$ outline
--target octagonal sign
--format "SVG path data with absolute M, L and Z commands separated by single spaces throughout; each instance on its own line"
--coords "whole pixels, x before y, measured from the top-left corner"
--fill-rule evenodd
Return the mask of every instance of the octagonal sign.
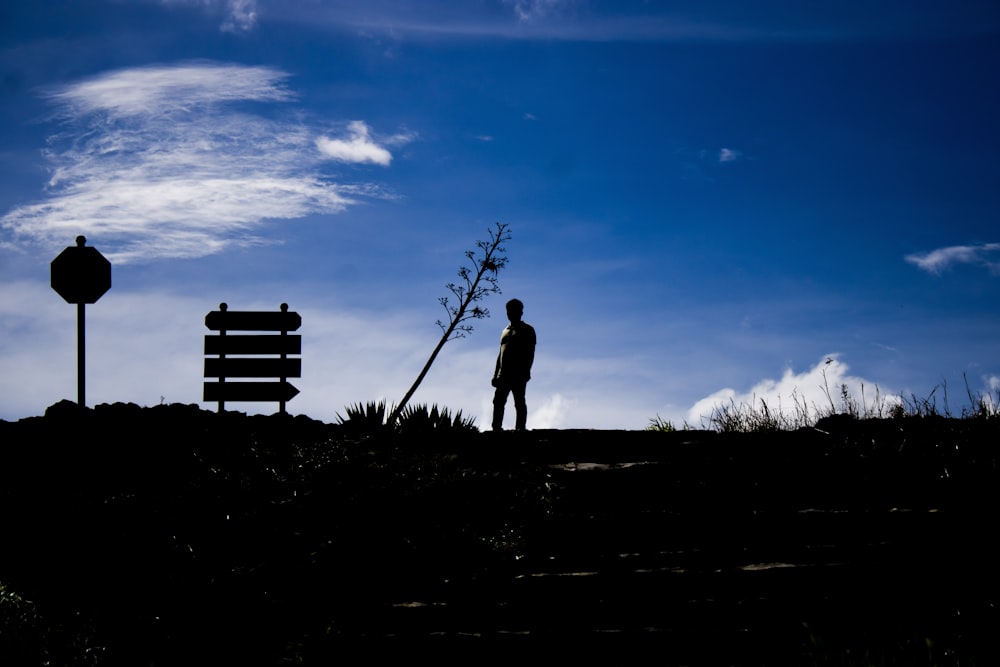
M 94 304 L 111 286 L 111 264 L 96 248 L 85 246 L 86 238 L 78 235 L 76 247 L 68 247 L 51 262 L 51 286 L 66 302 L 74 304 Z

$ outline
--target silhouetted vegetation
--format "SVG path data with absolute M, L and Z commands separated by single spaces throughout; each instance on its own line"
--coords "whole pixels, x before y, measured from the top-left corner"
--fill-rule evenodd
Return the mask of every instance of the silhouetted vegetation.
M 664 432 L 672 432 L 676 430 L 676 427 L 668 420 L 663 419 L 657 414 L 656 418 L 651 418 L 645 430 L 649 431 Z
M 440 407 L 412 406 L 395 426 L 387 427 L 385 404 L 357 404 L 335 425 L 287 415 L 258 416 L 202 410 L 192 405 L 101 405 L 90 410 L 62 401 L 40 417 L 0 423 L 0 527 L 0 665 L 334 664 L 363 655 L 366 662 L 402 659 L 464 665 L 540 653 L 558 660 L 641 665 L 653 655 L 666 664 L 795 665 L 996 665 L 1000 602 L 995 539 L 1000 474 L 997 419 L 856 419 L 843 415 L 797 431 L 738 433 L 670 429 L 479 434 L 469 420 Z
M 339 424 L 344 427 L 345 431 L 354 435 L 370 436 L 380 434 L 386 429 L 402 434 L 413 436 L 439 436 L 474 433 L 478 433 L 474 417 L 465 417 L 460 410 L 453 415 L 447 407 L 429 406 L 425 404 L 408 405 L 399 413 L 399 417 L 394 421 L 390 421 L 388 408 L 384 401 L 373 402 L 363 405 L 359 403 L 345 408 L 346 416 L 337 415 Z

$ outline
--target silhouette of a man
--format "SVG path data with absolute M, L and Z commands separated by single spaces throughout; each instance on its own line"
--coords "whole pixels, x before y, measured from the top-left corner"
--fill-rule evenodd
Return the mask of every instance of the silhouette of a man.
M 523 431 L 526 427 L 527 409 L 525 397 L 526 385 L 530 378 L 530 371 L 533 363 L 536 343 L 536 336 L 534 328 L 521 320 L 523 313 L 523 303 L 517 299 L 512 299 L 506 305 L 507 316 L 511 323 L 501 332 L 500 348 L 491 385 L 495 388 L 492 427 L 495 432 L 502 431 L 502 424 L 508 395 L 513 394 L 516 417 L 515 426 L 516 430 Z

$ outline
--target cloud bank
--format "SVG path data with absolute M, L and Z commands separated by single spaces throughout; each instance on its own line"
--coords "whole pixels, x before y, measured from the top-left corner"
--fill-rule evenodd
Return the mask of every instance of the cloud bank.
M 879 3 L 854 1 L 830 6 L 774 0 L 754 3 L 754 11 L 748 12 L 743 3 L 643 2 L 596 3 L 583 0 L 504 0 L 488 2 L 451 2 L 427 0 L 418 3 L 395 0 L 339 0 L 335 2 L 293 2 L 273 0 L 257 0 L 268 20 L 301 22 L 341 30 L 348 28 L 395 39 L 411 36 L 438 38 L 460 37 L 589 41 L 750 42 L 813 42 L 852 41 L 858 38 L 884 40 L 921 38 L 946 39 L 967 35 L 994 34 L 1000 27 L 995 9 L 987 2 L 952 3 L 946 7 L 939 3 Z M 222 0 L 202 0 L 208 4 Z
M 125 287 L 110 290 L 88 314 L 87 387 L 88 405 L 123 401 L 148 406 L 162 402 L 196 404 L 209 411 L 217 405 L 202 401 L 203 361 L 204 317 L 218 305 L 203 294 L 186 295 L 164 291 L 132 291 Z M 288 411 L 333 423 L 349 404 L 380 400 L 397 401 L 420 369 L 440 333 L 434 326 L 414 329 L 413 322 L 421 320 L 420 313 L 401 309 L 368 313 L 331 305 L 323 294 L 318 299 L 302 289 L 290 301 L 290 306 L 303 317 L 302 377 L 290 380 L 301 391 L 288 406 Z M 57 296 L 47 283 L 34 281 L 0 282 L 0 368 L 16 382 L 0 383 L 0 419 L 12 420 L 42 414 L 45 408 L 63 399 L 76 400 L 76 310 Z M 440 356 L 411 401 L 415 403 L 436 403 L 475 418 L 480 429 L 490 427 L 493 390 L 488 383 L 496 352 L 496 338 L 476 334 L 462 345 L 453 344 Z M 562 428 L 568 425 L 607 426 L 620 419 L 620 410 L 603 396 L 579 404 L 556 391 L 531 388 L 528 428 Z M 244 310 L 275 310 L 278 300 L 269 301 L 258 285 L 227 290 L 228 301 Z M 271 415 L 277 404 L 232 402 L 227 409 Z M 508 407 L 508 426 L 512 426 L 514 408 Z M 597 418 L 598 403 L 607 411 Z
M 48 96 L 57 107 L 62 127 L 43 152 L 52 172 L 42 201 L 16 207 L 0 218 L 0 224 L 17 238 L 55 248 L 80 234 L 100 239 L 112 263 L 160 258 L 192 258 L 216 253 L 230 246 L 267 242 L 258 232 L 266 221 L 341 212 L 360 195 L 379 192 L 372 184 L 336 184 L 322 169 L 331 161 L 388 165 L 392 158 L 390 151 L 372 140 L 368 126 L 360 120 L 349 124 L 346 137 L 329 137 L 300 119 L 286 120 L 262 113 L 260 105 L 286 104 L 295 98 L 285 85 L 288 74 L 273 68 L 211 63 L 189 63 L 114 71 L 49 91 Z
M 790 368 L 786 369 L 780 379 L 763 379 L 744 393 L 727 387 L 697 401 L 689 410 L 686 417 L 687 424 L 694 428 L 711 427 L 711 418 L 720 409 L 749 410 L 760 413 L 764 405 L 773 414 L 781 414 L 790 423 L 813 421 L 828 412 L 845 412 L 844 395 L 852 401 L 861 415 L 881 415 L 902 400 L 896 395 L 882 394 L 874 383 L 848 374 L 848 366 L 840 360 L 836 354 L 825 355 L 814 367 L 797 374 Z
M 987 243 L 978 245 L 950 246 L 936 249 L 930 252 L 912 254 L 905 257 L 906 261 L 929 273 L 937 275 L 957 264 L 971 264 L 983 266 L 996 275 L 1000 275 L 1000 243 Z

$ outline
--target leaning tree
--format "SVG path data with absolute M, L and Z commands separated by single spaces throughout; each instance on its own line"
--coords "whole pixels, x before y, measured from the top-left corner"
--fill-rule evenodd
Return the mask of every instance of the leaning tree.
M 387 424 L 394 424 L 431 367 L 445 343 L 451 340 L 464 337 L 473 331 L 471 320 L 489 317 L 488 309 L 477 304 L 491 294 L 500 294 L 497 274 L 507 263 L 506 251 L 502 244 L 511 239 L 508 225 L 498 222 L 494 229 L 488 231 L 488 239 L 476 241 L 477 250 L 466 251 L 467 264 L 462 265 L 458 272 L 460 282 L 446 284 L 447 288 L 456 300 L 454 304 L 447 295 L 438 299 L 448 314 L 448 319 L 436 321 L 443 334 L 414 382 L 387 419 Z

